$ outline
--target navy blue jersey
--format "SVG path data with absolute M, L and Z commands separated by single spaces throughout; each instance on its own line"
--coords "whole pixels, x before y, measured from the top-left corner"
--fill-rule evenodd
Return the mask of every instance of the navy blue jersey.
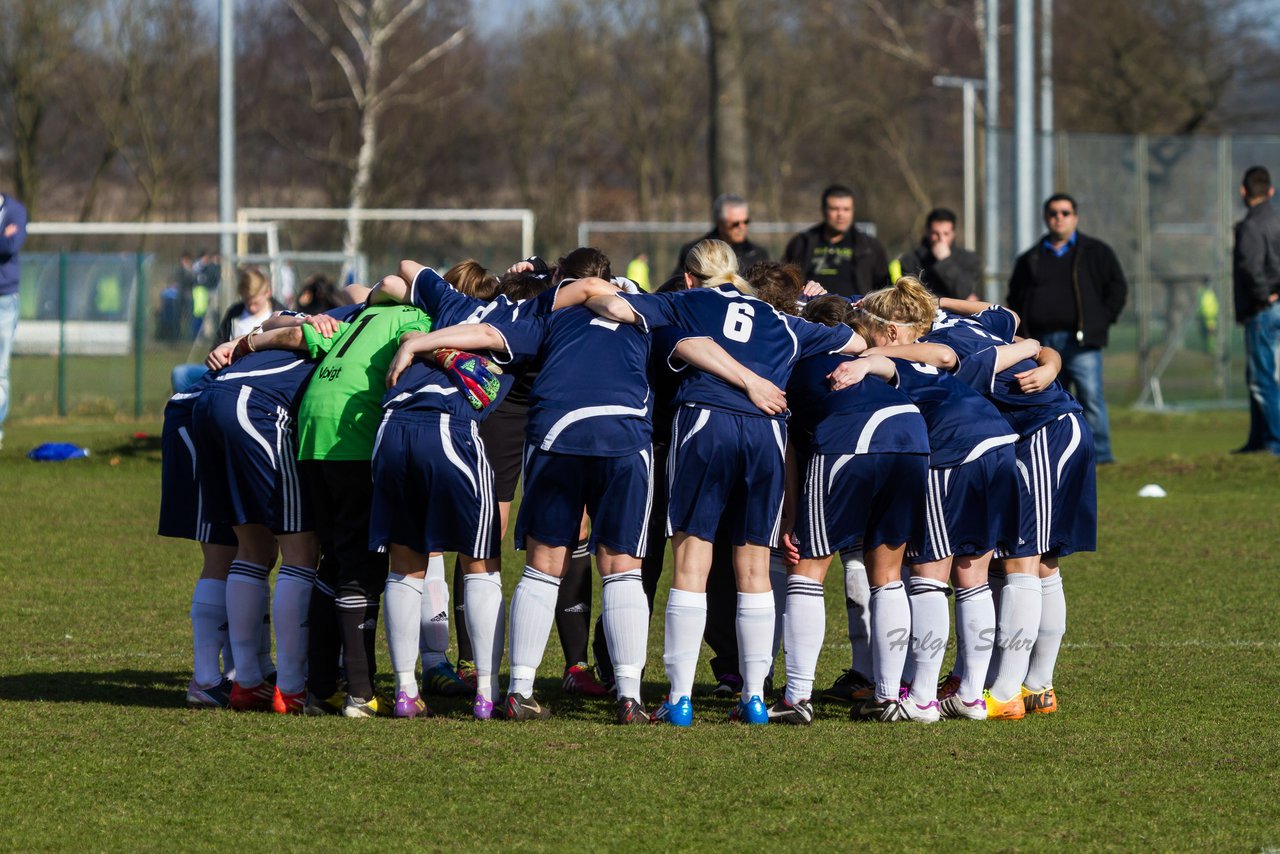
M 975 460 L 998 447 L 1013 443 L 1018 437 L 991 402 L 956 377 L 933 366 L 894 357 L 898 377 L 897 386 L 919 409 L 926 422 L 931 450 L 930 463 L 931 468 L 950 468 Z
M 505 340 L 512 362 L 528 362 L 539 371 L 530 391 L 530 410 L 526 434 L 529 445 L 560 453 L 611 457 L 632 454 L 651 443 L 650 393 L 648 381 L 649 338 L 646 330 L 636 325 L 614 323 L 599 317 L 580 305 L 545 314 L 521 318 L 513 322 L 491 324 Z
M 1081 411 L 1081 407 L 1056 380 L 1041 392 L 1026 394 L 1021 391 L 1015 374 L 1036 368 L 1035 360 L 1024 360 L 1000 372 L 996 372 L 996 347 L 1013 342 L 1017 324 L 1014 314 L 1001 306 L 993 306 L 969 318 L 940 311 L 932 331 L 921 341 L 947 345 L 955 352 L 959 360 L 955 376 L 988 398 L 1004 416 L 1009 425 L 1024 437 L 1064 414 Z
M 213 382 L 220 387 L 250 386 L 290 412 L 295 414 L 307 383 L 318 362 L 308 358 L 306 353 L 289 350 L 264 350 L 249 353 L 236 360 L 234 364 L 224 367 L 213 376 Z M 348 321 L 363 308 L 363 303 L 338 307 L 324 313 L 340 321 Z
M 718 343 L 735 359 L 749 369 L 780 387 L 786 386 L 792 370 L 798 360 L 813 355 L 838 352 L 848 345 L 854 333 L 846 327 L 827 327 L 781 313 L 765 302 L 743 294 L 729 284 L 714 288 L 696 288 L 672 293 L 631 295 L 621 294 L 650 327 L 677 326 L 686 333 L 677 338 L 665 337 L 664 347 L 689 337 L 708 337 Z M 712 374 L 691 368 L 683 373 L 675 402 L 748 415 L 764 416 L 744 392 Z
M 827 377 L 839 364 L 857 357 L 837 355 L 819 355 L 801 360 L 796 366 L 786 390 L 792 413 L 791 423 L 792 435 L 797 437 L 811 453 L 834 454 L 901 453 L 929 453 L 930 447 L 926 424 L 919 410 L 903 393 L 876 376 L 868 376 L 860 383 L 834 392 Z

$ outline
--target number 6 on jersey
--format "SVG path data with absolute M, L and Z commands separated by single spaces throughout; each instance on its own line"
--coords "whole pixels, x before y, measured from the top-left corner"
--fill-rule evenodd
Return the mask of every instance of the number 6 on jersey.
M 735 302 L 730 304 L 726 316 L 722 332 L 727 339 L 744 343 L 750 339 L 753 325 L 754 307 L 744 302 Z

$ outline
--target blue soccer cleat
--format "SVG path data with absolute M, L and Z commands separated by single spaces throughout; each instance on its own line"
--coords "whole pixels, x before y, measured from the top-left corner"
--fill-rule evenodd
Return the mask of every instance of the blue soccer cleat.
M 733 721 L 749 724 L 767 724 L 769 720 L 768 711 L 760 695 L 754 695 L 747 699 L 741 699 L 728 718 Z
M 653 723 L 662 723 L 680 727 L 690 727 L 693 719 L 693 711 L 691 701 L 687 695 L 672 703 L 669 698 L 662 703 L 652 717 Z

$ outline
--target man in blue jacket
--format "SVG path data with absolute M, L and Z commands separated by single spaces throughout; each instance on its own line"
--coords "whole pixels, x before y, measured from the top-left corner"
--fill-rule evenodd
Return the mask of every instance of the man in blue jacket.
M 19 313 L 19 251 L 26 237 L 27 229 L 27 213 L 25 208 L 18 200 L 7 194 L 0 193 L 0 444 L 3 439 L 3 425 L 7 415 L 9 403 L 9 364 Z

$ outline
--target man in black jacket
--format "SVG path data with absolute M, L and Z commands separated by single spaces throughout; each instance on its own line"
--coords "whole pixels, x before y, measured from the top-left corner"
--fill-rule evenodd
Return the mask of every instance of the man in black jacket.
M 680 249 L 672 276 L 679 276 L 685 272 L 685 261 L 693 246 L 704 239 L 717 239 L 729 244 L 737 257 L 740 273 L 744 273 L 754 263 L 769 260 L 767 250 L 746 238 L 750 221 L 748 203 L 743 197 L 732 194 L 723 194 L 714 199 L 713 211 L 715 227 L 702 237 L 683 245 Z
M 977 253 L 955 246 L 957 217 L 953 210 L 937 207 L 927 215 L 924 234 L 920 243 L 898 259 L 900 275 L 916 276 L 934 294 L 940 298 L 968 299 L 976 298 L 980 287 L 981 264 Z
M 829 292 L 849 297 L 864 295 L 874 290 L 890 285 L 887 254 L 884 248 L 874 237 L 858 232 L 854 226 L 854 199 L 852 190 L 842 185 L 832 185 L 822 192 L 823 222 L 794 236 L 787 244 L 782 260 L 800 267 L 807 281 L 817 281 Z
M 1102 348 L 1107 344 L 1109 327 L 1117 320 L 1125 304 L 1127 293 L 1126 278 L 1112 249 L 1102 241 L 1077 232 L 1077 204 L 1071 196 L 1061 193 L 1051 196 L 1042 207 L 1048 232 L 1037 244 L 1018 257 L 1009 284 L 1007 305 L 1021 317 L 1020 333 L 1060 352 L 1063 365 L 1061 378 L 1079 400 L 1094 437 L 1096 459 L 1099 464 L 1112 462 L 1108 416 L 1103 394 Z
M 1233 260 L 1233 284 L 1236 318 L 1245 328 L 1246 379 L 1250 394 L 1250 427 L 1248 439 L 1239 452 L 1269 451 L 1280 455 L 1280 384 L 1276 381 L 1280 359 L 1280 214 L 1272 200 L 1274 193 L 1269 173 L 1264 167 L 1256 166 L 1245 171 L 1240 193 L 1249 212 L 1237 226 Z

